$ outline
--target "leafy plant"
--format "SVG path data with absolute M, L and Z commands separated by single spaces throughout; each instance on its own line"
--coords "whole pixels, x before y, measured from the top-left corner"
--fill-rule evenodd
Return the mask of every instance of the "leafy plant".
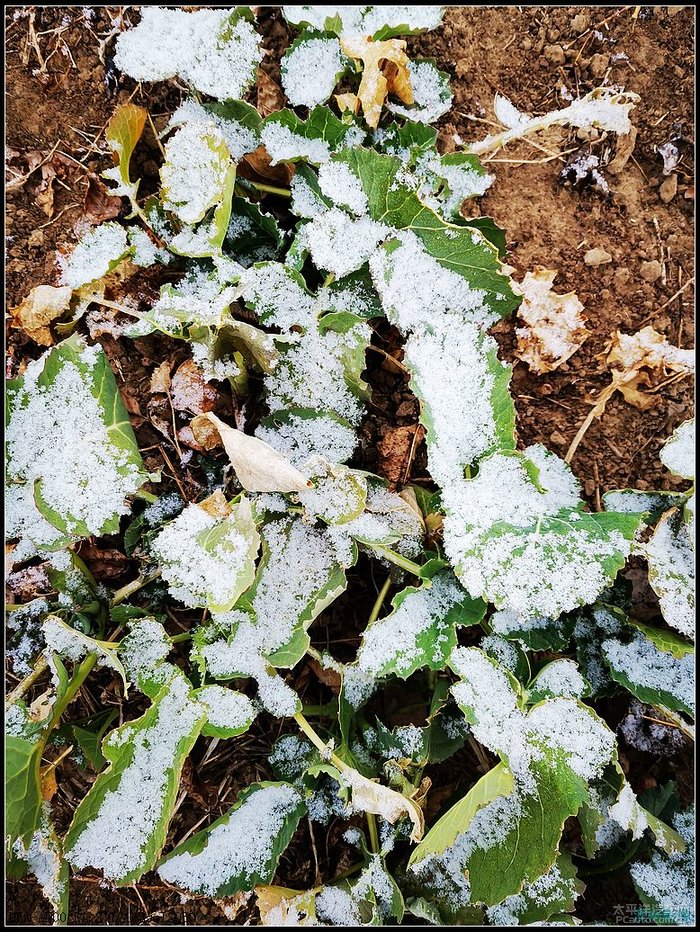
M 93 867 L 115 884 L 129 884 L 151 870 L 187 892 L 223 898 L 254 889 L 263 923 L 380 925 L 411 915 L 435 924 L 571 923 L 584 873 L 598 870 L 621 837 L 645 846 L 631 872 L 644 901 L 664 908 L 652 877 L 687 866 L 689 837 L 682 814 L 670 826 L 637 799 L 618 762 L 616 735 L 593 706 L 600 696 L 628 692 L 685 735 L 692 735 L 693 537 L 694 495 L 621 491 L 606 495 L 606 511 L 590 512 L 568 465 L 541 445 L 518 449 L 510 376 L 488 327 L 515 311 L 524 290 L 508 278 L 504 234 L 490 218 L 465 219 L 460 206 L 494 182 L 477 157 L 529 132 L 562 123 L 626 133 L 635 96 L 598 91 L 543 119 L 530 120 L 499 97 L 496 112 L 507 129 L 464 152 L 440 156 L 432 123 L 451 106 L 449 82 L 430 60 L 409 61 L 401 36 L 439 25 L 440 7 L 284 7 L 284 16 L 299 32 L 282 61 L 282 83 L 291 107 L 262 117 L 240 98 L 253 83 L 262 52 L 251 10 L 143 10 L 138 26 L 118 37 L 116 64 L 137 81 L 179 78 L 194 90 L 167 125 L 159 195 L 143 201 L 129 165 L 149 115 L 132 103 L 119 106 L 105 133 L 116 164 L 105 173 L 131 205 L 128 222 L 104 224 L 86 235 L 65 262 L 61 294 L 31 294 L 14 316 L 32 338 L 51 347 L 51 323 L 74 303 L 111 307 L 125 338 L 158 332 L 187 343 L 205 379 L 229 384 L 237 426 L 208 411 L 191 420 L 192 441 L 208 456 L 222 446 L 231 469 L 204 500 L 187 503 L 143 489 L 147 475 L 106 354 L 75 333 L 49 349 L 8 387 L 8 500 L 14 563 L 43 559 L 57 596 L 11 618 L 14 627 L 41 620 L 35 667 L 10 697 L 8 719 L 8 851 L 43 880 L 60 921 L 66 921 L 67 870 Z M 350 466 L 370 388 L 363 375 L 372 319 L 384 317 L 406 344 L 403 364 L 419 401 L 434 492 L 410 486 L 397 493 L 379 476 Z M 248 731 L 261 713 L 287 720 L 269 758 L 274 778 L 242 788 L 230 810 L 170 850 L 169 832 L 187 756 L 200 736 L 227 742 Z M 48 743 L 87 677 L 102 665 L 151 701 L 143 715 L 113 728 L 110 710 L 62 726 L 97 775 L 63 840 L 52 829 L 42 762 Z M 345 840 L 360 852 L 353 870 L 309 891 L 274 886 L 277 867 L 302 818 L 326 824 L 332 815 L 353 822 Z M 368 559 L 385 578 L 352 663 L 313 648 L 310 630 Z M 427 767 L 454 755 L 468 740 L 483 774 L 426 829 Z M 113 593 L 96 584 L 74 550 L 78 541 L 121 532 L 129 555 L 141 563 L 138 578 Z M 616 588 L 616 577 L 632 553 L 645 555 L 667 627 L 637 623 Z M 168 265 L 169 280 L 146 310 L 104 299 L 109 275 Z M 409 679 L 426 699 L 422 724 L 389 727 L 371 697 Z M 327 707 L 306 707 L 291 674 L 308 656 L 336 693 Z M 662 460 L 677 476 L 692 480 L 693 426 L 685 424 L 663 449 Z M 199 621 L 173 635 L 162 603 L 197 610 Z M 241 412 L 258 384 L 268 411 L 251 431 Z M 23 698 L 49 667 L 54 677 L 41 702 L 27 706 Z M 561 364 L 584 337 L 575 305 L 578 342 L 542 370 Z M 289 187 L 268 183 L 271 165 L 290 177 Z M 188 641 L 186 660 L 168 659 L 176 643 Z M 572 843 L 565 824 L 579 821 L 581 843 Z M 123 526 L 138 497 L 149 503 Z M 544 295 L 556 309 L 571 296 Z

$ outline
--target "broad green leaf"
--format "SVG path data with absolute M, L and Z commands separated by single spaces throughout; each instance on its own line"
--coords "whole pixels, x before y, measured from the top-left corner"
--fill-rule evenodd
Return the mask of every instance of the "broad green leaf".
M 129 632 L 120 640 L 119 655 L 126 671 L 139 690 L 154 700 L 163 687 L 177 671 L 175 666 L 166 659 L 172 648 L 172 644 L 162 624 L 152 616 L 144 616 L 139 618 L 128 619 Z
M 465 200 L 483 195 L 495 179 L 488 174 L 477 157 L 464 153 L 455 152 L 441 156 L 425 156 L 418 161 L 416 170 L 421 183 L 419 194 L 422 200 L 448 222 L 462 220 L 461 207 Z
M 337 151 L 347 145 L 358 145 L 365 135 L 356 125 L 343 123 L 325 106 L 316 106 L 305 121 L 289 110 L 276 111 L 263 120 L 261 139 L 273 163 L 305 161 L 318 165 L 328 161 L 332 152 Z
M 528 701 L 532 703 L 538 702 L 542 699 L 560 697 L 583 698 L 589 694 L 590 688 L 579 671 L 576 663 L 568 659 L 561 658 L 550 662 L 540 669 L 528 687 Z
M 282 249 L 284 236 L 278 225 L 276 218 L 272 214 L 262 212 L 258 205 L 242 197 L 234 197 L 231 206 L 231 214 L 225 238 L 226 249 L 240 265 L 246 268 L 255 263 L 277 259 Z
M 210 102 L 201 105 L 203 110 L 214 117 L 226 140 L 233 158 L 238 161 L 243 154 L 254 151 L 258 147 L 262 118 L 256 109 L 242 100 L 229 99 L 224 101 Z
M 5 762 L 6 773 L 5 796 L 6 826 L 5 833 L 11 841 L 19 838 L 25 845 L 29 843 L 40 823 L 42 801 L 40 771 L 43 742 L 39 743 L 9 734 L 6 735 Z
M 514 791 L 513 775 L 503 763 L 499 764 L 479 779 L 464 797 L 447 811 L 429 830 L 422 841 L 412 852 L 408 863 L 410 867 L 429 857 L 441 855 L 454 844 L 458 837 L 468 829 L 478 811 L 499 797 L 506 796 Z
M 202 728 L 202 735 L 206 737 L 229 738 L 235 737 L 246 732 L 256 717 L 257 711 L 251 700 L 243 693 L 217 685 L 208 685 L 194 691 L 194 697 L 208 708 L 208 718 Z
M 236 164 L 231 162 L 228 167 L 222 183 L 221 190 L 210 221 L 205 221 L 195 228 L 185 227 L 169 241 L 169 249 L 178 255 L 194 258 L 221 257 L 223 244 L 228 230 L 232 209 L 232 201 L 236 178 Z
M 104 871 L 104 876 L 119 884 L 128 883 L 154 867 L 165 842 L 169 822 L 174 810 L 183 763 L 207 718 L 207 708 L 193 699 L 189 685 L 180 673 L 162 689 L 149 709 L 141 718 L 115 729 L 104 740 L 102 750 L 110 765 L 97 779 L 77 809 L 65 841 L 66 858 L 78 870 L 90 866 Z
M 147 478 L 127 412 L 105 353 L 99 347 L 87 346 L 77 334 L 46 352 L 30 375 L 25 375 L 21 389 L 12 396 L 12 411 L 7 434 L 10 479 L 33 484 L 33 503 L 25 497 L 18 505 L 22 510 L 16 521 L 19 529 L 26 528 L 31 534 L 39 515 L 66 537 L 83 537 L 113 533 L 118 530 L 121 515 L 127 513 L 125 499 L 136 492 Z
M 315 30 L 305 30 L 287 49 L 281 61 L 281 82 L 288 100 L 292 107 L 303 106 L 311 108 L 324 103 L 329 99 L 343 74 L 349 68 L 350 62 L 342 52 L 338 38 L 329 33 Z
M 318 458 L 310 459 L 303 472 L 308 477 L 313 488 L 299 493 L 299 500 L 310 520 L 319 519 L 332 526 L 344 526 L 358 518 L 364 510 L 367 500 L 367 482 L 361 473 L 341 465 L 334 465 Z
M 559 913 L 574 911 L 575 902 L 586 886 L 578 879 L 576 870 L 568 854 L 562 853 L 548 871 L 532 882 L 525 884 L 519 893 L 506 898 L 503 902 L 486 910 L 490 924 L 516 926 L 543 923 Z
M 361 317 L 348 311 L 340 311 L 326 314 L 319 320 L 319 331 L 321 335 L 336 334 L 346 339 L 337 340 L 339 363 L 346 383 L 355 396 L 365 401 L 371 398 L 371 390 L 368 384 L 361 376 L 366 367 L 367 331 Z
M 211 514 L 199 505 L 191 504 L 173 521 L 167 524 L 152 542 L 152 552 L 160 563 L 162 575 L 168 584 L 172 596 L 192 607 L 207 607 L 214 612 L 225 612 L 232 608 L 240 596 L 252 583 L 255 575 L 255 562 L 260 544 L 260 537 L 255 524 L 250 501 L 243 496 L 235 505 L 227 505 L 220 515 Z
M 692 653 L 694 649 L 693 645 L 684 640 L 672 631 L 651 627 L 627 616 L 625 619 L 626 623 L 637 629 L 661 651 L 668 653 L 678 660 L 682 659 L 688 654 Z
M 294 465 L 301 466 L 311 457 L 318 456 L 330 462 L 343 462 L 351 458 L 357 444 L 357 438 L 354 428 L 345 420 L 331 413 L 300 408 L 294 408 L 286 410 L 280 410 L 262 420 L 261 425 L 256 431 L 256 435 L 289 458 Z
M 687 653 L 680 658 L 671 653 L 667 653 L 639 630 L 628 644 L 614 637 L 602 642 L 602 652 L 613 679 L 627 689 L 641 701 L 653 705 L 662 705 L 675 711 L 682 711 L 694 718 L 695 711 L 694 690 L 694 653 Z
M 101 743 L 107 729 L 118 715 L 118 709 L 110 708 L 98 713 L 84 724 L 75 723 L 70 726 L 73 736 L 77 742 L 84 756 L 90 765 L 98 773 L 105 767 L 107 762 L 101 750 Z M 92 727 L 86 727 L 88 723 Z
M 314 327 L 319 310 L 313 295 L 309 293 L 304 280 L 300 273 L 278 262 L 258 262 L 241 277 L 243 299 L 248 307 L 256 313 L 261 323 L 277 326 L 284 331 L 296 326 L 306 329 Z
M 394 122 L 375 131 L 375 146 L 390 155 L 397 156 L 410 165 L 414 165 L 420 154 L 436 152 L 437 132 L 434 128 L 423 123 L 412 122 L 408 120 L 403 123 Z
M 377 39 L 383 39 L 392 36 L 407 35 L 437 28 L 442 20 L 443 8 L 438 6 L 397 7 L 377 6 L 354 6 L 334 7 L 295 5 L 282 7 L 283 16 L 291 24 L 308 28 L 323 29 L 339 35 L 351 35 L 356 34 L 367 35 Z
M 305 813 L 306 807 L 298 790 L 286 783 L 262 782 L 248 787 L 240 794 L 236 803 L 229 811 L 206 829 L 194 835 L 164 858 L 157 868 L 162 879 L 189 891 L 218 898 L 250 890 L 259 883 L 271 883 L 279 858 L 288 845 L 300 820 Z
M 382 555 L 382 548 L 392 547 L 401 554 L 410 558 L 417 557 L 422 551 L 426 529 L 420 512 L 407 489 L 400 493 L 390 492 L 385 482 L 367 475 L 367 500 L 365 510 L 357 519 L 346 526 L 345 530 L 358 542 Z M 426 579 L 430 575 L 426 569 Z
M 500 610 L 490 615 L 489 622 L 493 632 L 505 638 L 523 642 L 528 649 L 534 651 L 543 651 L 550 650 L 561 651 L 567 648 L 572 637 L 575 621 L 573 615 L 565 614 L 556 619 L 537 617 L 522 619 L 514 612 L 510 610 Z
M 405 679 L 423 666 L 436 671 L 442 669 L 457 642 L 456 627 L 476 624 L 484 617 L 486 606 L 483 601 L 473 599 L 459 585 L 450 571 L 434 576 L 429 589 L 408 587 L 392 600 L 393 612 L 366 627 L 358 654 L 359 668 L 375 678 L 392 674 Z
M 651 539 L 646 546 L 646 554 L 649 567 L 649 582 L 659 597 L 661 611 L 666 622 L 682 634 L 690 638 L 695 638 L 695 560 L 694 547 L 685 531 L 680 512 L 673 508 L 661 518 Z
M 95 282 L 94 288 L 97 290 L 99 280 L 105 277 L 117 267 L 122 260 L 133 251 L 128 242 L 126 229 L 118 223 L 108 222 L 93 228 L 83 235 L 66 259 L 62 272 L 62 283 L 76 290 Z
M 633 489 L 623 489 L 604 492 L 603 499 L 606 510 L 624 513 L 641 514 L 645 515 L 645 523 L 654 524 L 664 512 L 676 506 L 681 506 L 686 496 L 680 493 L 666 492 L 644 492 Z
M 368 319 L 384 315 L 381 303 L 372 283 L 371 278 L 365 267 L 339 279 L 335 280 L 319 292 L 319 302 L 324 312 L 330 312 L 335 313 L 348 312 L 360 318 Z
M 131 181 L 129 171 L 130 161 L 134 150 L 143 132 L 148 115 L 146 110 L 134 104 L 126 103 L 118 106 L 105 129 L 105 140 L 114 154 L 116 164 L 114 168 L 107 170 L 102 176 L 118 181 L 119 186 L 118 193 L 126 196 L 135 201 L 139 183 Z

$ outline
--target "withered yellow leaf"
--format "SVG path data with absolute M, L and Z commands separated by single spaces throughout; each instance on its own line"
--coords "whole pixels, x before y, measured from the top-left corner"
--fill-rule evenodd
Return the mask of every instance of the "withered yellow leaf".
M 363 66 L 362 76 L 357 95 L 366 121 L 369 127 L 376 128 L 379 122 L 383 105 L 389 93 L 395 94 L 405 105 L 414 103 L 410 74 L 408 69 L 409 59 L 405 52 L 406 44 L 405 40 L 393 39 L 374 41 L 368 37 L 354 36 L 341 39 L 342 51 L 351 58 L 362 62 Z
M 557 272 L 537 265 L 532 272 L 527 272 L 521 283 L 512 282 L 513 290 L 522 295 L 523 299 L 517 313 L 524 326 L 516 329 L 517 344 L 516 355 L 528 365 L 532 372 L 540 374 L 552 371 L 559 367 L 577 351 L 589 334 L 582 314 L 583 306 L 574 292 L 559 295 L 551 290 Z
M 23 331 L 33 340 L 43 346 L 50 346 L 54 343 L 49 324 L 61 317 L 69 308 L 73 291 L 71 287 L 65 286 L 56 287 L 48 285 L 39 285 L 32 289 L 27 297 L 16 307 L 11 309 L 12 321 L 12 326 Z

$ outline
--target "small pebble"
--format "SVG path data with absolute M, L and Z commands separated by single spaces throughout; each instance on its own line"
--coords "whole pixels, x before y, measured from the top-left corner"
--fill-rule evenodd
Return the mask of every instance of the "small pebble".
M 597 247 L 587 251 L 584 257 L 585 264 L 589 266 L 594 267 L 610 263 L 614 260 L 611 254 L 604 249 L 599 247 Z
M 550 442 L 555 445 L 560 446 L 564 446 L 567 442 L 563 435 L 558 431 L 554 431 L 550 436 Z
M 609 56 L 601 54 L 595 54 L 591 57 L 589 69 L 592 76 L 596 78 L 602 78 L 607 70 L 609 63 Z
M 551 64 L 558 65 L 564 64 L 566 59 L 564 51 L 561 45 L 547 45 L 544 49 L 543 55 Z
M 662 267 L 660 262 L 657 259 L 641 263 L 640 270 L 640 274 L 643 279 L 648 282 L 653 282 L 659 279 L 662 275 Z
M 676 195 L 678 188 L 678 175 L 674 173 L 667 177 L 659 187 L 659 194 L 663 203 L 670 203 Z
M 631 272 L 625 267 L 620 267 L 615 270 L 613 278 L 613 284 L 616 291 L 620 292 L 625 290 L 632 278 Z

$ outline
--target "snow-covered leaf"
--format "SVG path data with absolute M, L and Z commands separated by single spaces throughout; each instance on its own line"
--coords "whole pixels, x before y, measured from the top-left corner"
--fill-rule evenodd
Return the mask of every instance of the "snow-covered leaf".
M 426 123 L 433 123 L 450 110 L 453 98 L 448 74 L 438 69 L 434 61 L 430 59 L 415 59 L 408 63 L 409 78 L 414 100 L 410 101 L 411 106 L 403 106 L 392 103 L 387 104 L 387 110 L 408 120 Z
M 48 285 L 40 285 L 31 289 L 27 297 L 16 307 L 9 310 L 12 316 L 12 326 L 20 329 L 33 340 L 43 346 L 51 346 L 54 341 L 49 325 L 61 317 L 69 308 L 74 289 L 68 285 L 56 287 Z
M 685 841 L 686 850 L 668 854 L 662 851 L 653 851 L 648 861 L 637 860 L 631 864 L 630 871 L 637 892 L 642 902 L 651 912 L 656 922 L 693 925 L 695 920 L 695 842 L 694 833 L 695 817 L 694 806 L 682 812 L 677 813 L 673 820 L 673 826 Z
M 689 480 L 695 480 L 695 420 L 691 419 L 683 423 L 677 428 L 661 450 L 659 456 L 664 466 L 676 475 Z
M 221 132 L 214 126 L 189 122 L 178 128 L 168 141 L 165 150 L 165 160 L 161 168 L 162 200 L 163 206 L 186 224 L 195 224 L 202 220 L 209 209 L 221 203 L 230 184 L 230 171 L 232 162 L 229 149 Z M 225 231 L 228 220 L 223 226 Z
M 114 645 L 108 646 L 108 642 L 101 642 L 92 638 L 67 624 L 57 615 L 49 615 L 44 621 L 42 627 L 46 644 L 48 651 L 68 659 L 76 663 L 88 654 L 95 654 L 97 658 L 97 665 L 105 667 L 114 671 L 121 677 L 126 696 L 128 692 L 128 678 Z
M 261 139 L 274 165 L 280 162 L 290 162 L 305 161 L 318 165 L 328 161 L 332 153 L 341 149 L 345 146 L 362 144 L 365 134 L 354 124 L 341 122 L 330 109 L 324 106 L 317 106 L 312 110 L 307 119 L 303 120 L 291 111 L 287 110 L 274 112 L 263 121 L 261 132 Z
M 310 108 L 325 103 L 329 98 L 349 63 L 342 53 L 339 39 L 329 33 L 312 30 L 306 30 L 290 45 L 282 59 L 281 66 L 281 82 L 291 106 L 305 106 Z
M 158 873 L 162 879 L 191 892 L 218 898 L 249 890 L 258 884 L 271 882 L 281 855 L 287 847 L 306 808 L 299 790 L 286 783 L 263 782 L 250 785 L 240 794 L 234 806 L 206 829 L 195 834 L 165 857 L 158 866 Z
M 179 673 L 161 690 L 151 706 L 141 718 L 123 725 L 108 734 L 103 743 L 103 753 L 111 764 L 97 779 L 77 809 L 65 840 L 66 857 L 75 868 L 82 869 L 89 866 L 103 870 L 105 877 L 119 884 L 128 883 L 154 867 L 164 845 L 169 822 L 174 810 L 183 763 L 207 718 L 206 706 L 193 700 L 188 682 Z
M 689 538 L 679 509 L 672 509 L 661 518 L 650 541 L 646 544 L 646 555 L 649 566 L 649 580 L 652 587 L 658 594 L 662 613 L 667 623 L 687 637 L 695 638 L 695 557 L 693 543 Z
M 257 715 L 257 711 L 252 701 L 243 693 L 217 685 L 208 685 L 195 690 L 194 695 L 198 701 L 204 704 L 208 709 L 208 718 L 202 729 L 202 735 L 206 737 L 229 738 L 235 737 L 247 731 Z

